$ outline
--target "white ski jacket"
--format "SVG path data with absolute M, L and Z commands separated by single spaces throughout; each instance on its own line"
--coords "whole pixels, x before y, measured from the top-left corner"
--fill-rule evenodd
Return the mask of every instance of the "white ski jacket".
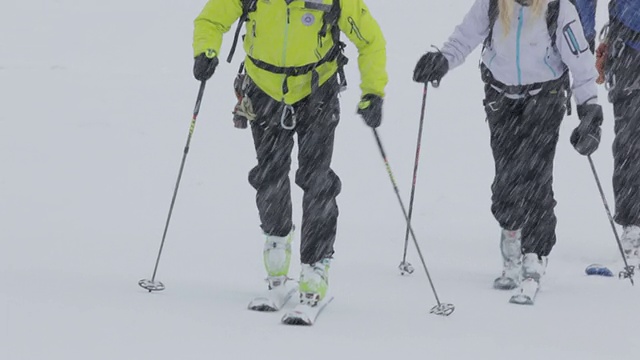
M 482 55 L 482 61 L 491 72 L 495 79 L 507 85 L 525 85 L 559 79 L 568 67 L 573 79 L 572 88 L 577 104 L 583 104 L 588 101 L 595 102 L 597 98 L 595 59 L 589 48 L 576 8 L 569 0 L 560 0 L 556 37 L 556 46 L 552 48 L 552 43 L 548 28 L 545 14 L 535 17 L 531 9 L 515 3 L 508 35 L 504 36 L 504 28 L 499 18 L 495 22 L 490 48 L 486 48 Z M 440 50 L 448 60 L 451 69 L 463 63 L 465 59 L 489 34 L 489 0 L 476 0 L 464 19 Z

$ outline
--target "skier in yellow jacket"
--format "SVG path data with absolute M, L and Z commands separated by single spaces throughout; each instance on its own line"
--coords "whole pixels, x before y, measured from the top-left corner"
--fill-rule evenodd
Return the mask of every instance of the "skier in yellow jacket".
M 342 68 L 346 62 L 339 39 L 341 30 L 358 49 L 362 96 L 357 111 L 369 127 L 376 128 L 381 124 L 384 90 L 387 83 L 385 39 L 377 23 L 362 0 L 209 0 L 195 22 L 193 49 L 195 58 L 194 77 L 201 81 L 208 80 L 215 72 L 223 36 L 238 19 L 246 20 L 244 42 L 246 76 L 239 77 L 241 84 L 236 88 L 239 102 L 236 107 L 234 121 L 237 127 L 244 127 L 247 119 L 251 127 L 258 163 L 249 173 L 249 182 L 257 191 L 256 199 L 262 230 L 265 235 L 264 260 L 269 286 L 267 294 L 256 299 L 249 306 L 255 310 L 278 310 L 290 292 L 287 283 L 294 229 L 289 177 L 294 133 L 298 138 L 298 168 L 294 182 L 304 190 L 300 250 L 301 270 L 299 288 L 301 303 L 312 306 L 323 300 L 327 292 L 329 263 L 334 251 L 338 213 L 336 198 L 342 188 L 340 180 L 330 167 L 335 131 L 340 116 L 339 93 L 346 84 Z

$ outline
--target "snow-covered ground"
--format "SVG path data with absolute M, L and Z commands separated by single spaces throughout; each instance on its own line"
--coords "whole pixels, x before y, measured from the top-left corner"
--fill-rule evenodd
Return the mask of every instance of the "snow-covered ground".
M 593 262 L 613 263 L 619 256 L 588 162 L 571 148 L 568 137 L 578 118 L 565 119 L 555 165 L 558 243 L 551 256 L 543 289 L 534 308 L 508 304 L 509 293 L 492 290 L 491 285 L 500 268 L 497 225 L 489 212 L 493 166 L 482 106 L 482 86 L 476 64 L 479 53 L 446 77 L 438 90 L 430 91 L 414 214 L 414 227 L 442 302 L 453 302 L 458 310 L 447 319 L 428 314 L 435 301 L 412 245 L 408 256 L 417 270 L 412 276 L 400 277 L 397 266 L 402 257 L 405 223 L 370 130 L 355 113 L 359 78 L 354 60 L 347 69 L 351 87 L 342 97 L 342 119 L 337 134 L 334 167 L 343 181 L 336 255 L 331 270 L 331 288 L 336 298 L 313 328 L 285 327 L 278 322 L 281 315 L 247 312 L 247 301 L 264 287 L 261 254 L 263 241 L 247 173 L 255 161 L 249 132 L 233 129 L 230 113 L 235 101 L 231 85 L 241 56 L 237 54 L 233 65 L 223 64 L 208 85 L 192 143 L 158 275 L 168 289 L 151 295 L 139 288 L 136 281 L 151 275 L 187 134 L 198 85 L 192 77 L 191 25 L 205 1 L 7 0 L 0 11 L 0 285 L 0 360 L 72 359 L 384 359 L 407 358 L 448 359 L 636 359 L 640 350 L 638 340 L 640 291 L 617 279 L 586 277 L 583 268 Z M 408 201 L 422 90 L 410 78 L 416 59 L 432 45 L 441 45 L 473 1 L 367 1 L 388 40 L 389 86 L 381 135 L 404 200 Z M 606 104 L 602 147 L 594 156 L 611 206 L 613 116 L 610 104 Z M 299 225 L 301 190 L 294 187 L 295 219 Z M 598 19 L 604 22 L 606 7 L 602 3 Z M 348 53 L 355 61 L 354 45 L 348 46 Z M 297 274 L 299 267 L 294 261 L 291 274 Z M 231 44 L 228 34 L 223 54 Z

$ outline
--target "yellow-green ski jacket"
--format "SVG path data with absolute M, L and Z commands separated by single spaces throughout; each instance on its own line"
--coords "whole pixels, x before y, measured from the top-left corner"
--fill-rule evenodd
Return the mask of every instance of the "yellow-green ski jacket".
M 278 67 L 290 67 L 303 66 L 317 62 L 324 57 L 333 46 L 333 40 L 329 28 L 324 37 L 319 40 L 319 32 L 323 24 L 323 15 L 331 6 L 334 0 L 292 0 L 288 5 L 286 0 L 258 0 L 256 11 L 250 12 L 246 26 L 246 35 L 244 39 L 244 49 L 247 56 L 245 63 L 247 73 L 260 89 L 273 98 L 288 104 L 293 104 L 311 94 L 311 72 L 297 76 L 289 76 L 273 73 L 257 67 L 248 57 Z M 386 43 L 379 26 L 362 0 L 340 0 L 341 9 L 338 26 L 357 48 L 359 53 L 358 63 L 361 74 L 361 85 L 362 95 L 373 94 L 383 97 L 385 87 L 388 81 L 386 70 Z M 209 0 L 200 14 L 194 21 L 194 57 L 211 49 L 219 54 L 223 36 L 242 14 L 242 0 Z M 316 70 L 322 84 L 337 72 L 338 67 L 335 60 L 318 66 Z M 288 91 L 283 96 L 283 83 L 286 78 Z

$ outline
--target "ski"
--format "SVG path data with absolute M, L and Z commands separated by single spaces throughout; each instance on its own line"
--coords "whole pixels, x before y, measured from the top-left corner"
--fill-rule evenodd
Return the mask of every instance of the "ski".
M 539 289 L 539 283 L 533 279 L 529 278 L 522 281 L 518 293 L 512 296 L 509 301 L 510 303 L 522 305 L 534 305 L 536 295 Z
M 249 303 L 248 308 L 250 310 L 264 312 L 272 312 L 279 311 L 290 299 L 296 290 L 296 286 L 285 284 L 275 287 L 267 291 L 263 294 L 255 298 Z
M 286 313 L 281 320 L 283 324 L 290 325 L 299 325 L 310 326 L 314 324 L 317 319 L 319 315 L 329 303 L 333 300 L 333 296 L 328 296 L 319 302 L 315 306 L 311 306 L 306 304 L 299 304 L 292 310 Z

